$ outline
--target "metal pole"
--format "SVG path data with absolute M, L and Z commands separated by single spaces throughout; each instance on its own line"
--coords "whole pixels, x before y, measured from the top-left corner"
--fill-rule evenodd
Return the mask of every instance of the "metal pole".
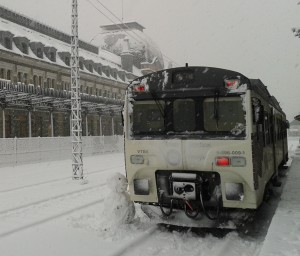
M 85 117 L 87 118 L 85 118 L 86 120 L 86 136 L 88 136 L 88 116 L 87 113 Z
M 114 136 L 114 116 L 112 116 L 112 136 Z
M 77 0 L 72 0 L 72 25 L 71 48 L 71 117 L 72 125 L 71 129 L 72 137 L 72 161 L 73 179 L 83 179 L 83 169 L 82 146 L 82 127 L 81 104 L 80 84 L 79 67 L 79 54 L 78 31 L 78 8 Z
M 28 115 L 28 122 L 29 126 L 28 124 L 29 130 L 29 135 L 27 136 L 32 137 L 32 133 L 31 120 L 31 110 L 29 110 Z
M 103 133 L 102 130 L 102 117 L 103 116 L 99 115 L 99 119 L 100 131 L 100 135 L 101 137 Z
M 51 126 L 51 137 L 54 137 L 54 128 L 53 117 L 53 113 L 51 110 L 50 114 Z
M 3 120 L 3 138 L 6 138 L 6 128 L 5 113 L 5 109 L 2 110 Z

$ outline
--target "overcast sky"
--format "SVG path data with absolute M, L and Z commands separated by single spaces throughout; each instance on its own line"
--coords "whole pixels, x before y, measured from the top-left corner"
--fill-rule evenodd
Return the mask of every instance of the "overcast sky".
M 137 21 L 146 28 L 144 32 L 150 36 L 157 44 L 164 54 L 182 66 L 187 62 L 191 65 L 211 66 L 235 70 L 251 78 L 260 78 L 269 90 L 280 102 L 290 121 L 300 110 L 300 39 L 295 37 L 291 31 L 292 27 L 300 26 L 300 7 L 299 0 L 177 0 L 123 0 L 123 7 L 124 21 Z M 71 20 L 71 0 L 1 0 L 2 5 L 38 20 L 70 34 Z M 113 23 L 95 8 L 92 4 L 116 22 L 119 22 L 99 4 L 102 3 L 121 19 L 122 15 L 122 0 L 78 0 L 79 6 L 79 38 L 89 41 L 101 32 L 99 26 Z M 97 36 L 93 43 L 97 42 Z

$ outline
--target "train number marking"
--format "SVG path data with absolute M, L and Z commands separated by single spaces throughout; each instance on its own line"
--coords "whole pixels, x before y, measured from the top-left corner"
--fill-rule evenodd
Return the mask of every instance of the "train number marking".
M 148 154 L 148 150 L 137 150 L 137 153 L 140 154 Z
M 235 151 L 217 151 L 217 154 L 224 155 L 245 155 L 245 151 L 241 151 L 237 150 Z

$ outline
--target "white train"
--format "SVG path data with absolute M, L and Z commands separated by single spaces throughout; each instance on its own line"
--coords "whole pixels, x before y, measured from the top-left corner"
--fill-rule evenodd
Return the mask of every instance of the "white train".
M 149 74 L 134 80 L 128 87 L 123 113 L 124 121 L 125 151 L 126 170 L 131 200 L 142 204 L 144 210 L 155 209 L 165 216 L 185 213 L 188 218 L 198 219 L 202 212 L 210 219 L 217 219 L 220 213 L 228 208 L 243 209 L 257 209 L 263 201 L 266 186 L 271 182 L 278 186 L 277 171 L 280 166 L 285 164 L 288 159 L 287 134 L 288 121 L 278 102 L 268 91 L 259 79 L 249 79 L 238 72 L 216 68 L 204 67 L 187 67 L 169 69 Z

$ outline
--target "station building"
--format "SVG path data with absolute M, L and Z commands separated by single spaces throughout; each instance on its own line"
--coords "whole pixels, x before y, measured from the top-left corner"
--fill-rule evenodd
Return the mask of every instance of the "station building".
M 71 49 L 71 36 L 47 25 L 2 6 L 0 6 L 0 104 L 2 112 L 0 116 L 0 137 L 4 138 L 21 137 L 29 137 L 70 136 L 70 123 L 71 103 L 70 96 L 71 84 L 70 71 Z M 126 88 L 129 82 L 133 79 L 144 74 L 162 69 L 164 65 L 162 55 L 158 48 L 143 32 L 144 28 L 136 22 L 102 26 L 103 32 L 101 49 L 90 43 L 79 40 L 80 70 L 80 81 L 82 104 L 82 124 L 84 136 L 90 136 L 122 134 L 121 112 Z M 138 38 L 129 38 L 127 30 L 139 34 Z

